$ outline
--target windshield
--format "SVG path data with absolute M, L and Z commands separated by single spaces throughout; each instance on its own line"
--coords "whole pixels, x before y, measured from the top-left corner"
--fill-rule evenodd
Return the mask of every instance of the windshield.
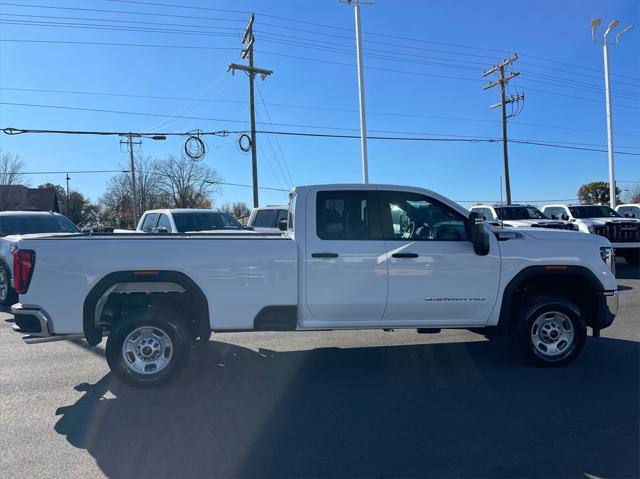
M 496 207 L 495 210 L 498 217 L 503 220 L 517 220 L 540 219 L 548 219 L 541 211 L 534 207 L 530 206 L 522 207 Z
M 44 214 L 42 215 L 14 215 L 0 216 L 0 236 L 4 236 L 20 234 L 51 233 L 65 232 L 74 233 L 79 232 L 78 228 L 65 217 L 60 215 Z
M 181 233 L 195 231 L 222 230 L 241 230 L 245 228 L 234 218 L 230 214 L 219 212 L 211 212 L 189 213 L 190 212 L 178 213 L 173 212 L 173 215 L 177 230 Z
M 590 218 L 613 217 L 621 217 L 616 211 L 611 208 L 607 206 L 595 205 L 590 205 L 588 206 L 575 206 L 569 208 L 572 216 L 575 218 Z

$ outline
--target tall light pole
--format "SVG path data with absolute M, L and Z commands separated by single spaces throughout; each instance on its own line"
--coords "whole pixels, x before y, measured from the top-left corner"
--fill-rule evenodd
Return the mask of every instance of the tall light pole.
M 594 18 L 591 23 L 592 29 L 592 38 L 594 42 L 603 44 L 605 90 L 606 112 L 607 129 L 608 151 L 609 182 L 610 192 L 610 204 L 611 208 L 615 208 L 616 204 L 616 190 L 614 164 L 614 153 L 612 123 L 612 116 L 611 93 L 609 67 L 608 45 L 619 45 L 621 35 L 631 30 L 634 26 L 629 26 L 617 34 L 614 42 L 608 42 L 608 35 L 620 24 L 619 20 L 613 20 L 607 27 L 603 35 L 602 40 L 596 38 L 596 31 L 603 21 L 599 18 Z
M 359 93 L 359 111 L 360 119 L 361 141 L 362 180 L 364 184 L 368 184 L 368 165 L 367 142 L 366 123 L 365 100 L 364 83 L 362 53 L 362 40 L 360 10 L 360 4 L 370 4 L 375 3 L 375 0 L 340 0 L 341 2 L 355 5 L 354 6 L 356 44 L 357 62 Z

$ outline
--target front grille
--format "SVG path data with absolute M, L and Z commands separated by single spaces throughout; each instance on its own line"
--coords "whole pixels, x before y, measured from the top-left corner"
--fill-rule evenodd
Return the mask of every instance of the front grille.
M 576 230 L 576 229 L 573 224 L 568 224 L 570 223 L 565 224 L 555 223 L 548 224 L 542 223 L 538 223 L 540 224 L 534 224 L 533 227 L 548 228 L 553 229 L 572 230 Z
M 634 222 L 608 222 L 603 226 L 596 226 L 595 233 L 605 237 L 611 242 L 636 242 L 640 241 L 640 223 Z

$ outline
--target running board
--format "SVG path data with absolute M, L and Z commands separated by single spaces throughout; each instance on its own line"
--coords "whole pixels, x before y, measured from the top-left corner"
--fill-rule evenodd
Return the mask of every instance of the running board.
M 84 334 L 65 334 L 63 335 L 55 335 L 43 337 L 34 336 L 30 335 L 22 337 L 23 341 L 28 344 L 37 344 L 65 340 L 75 340 L 84 339 Z

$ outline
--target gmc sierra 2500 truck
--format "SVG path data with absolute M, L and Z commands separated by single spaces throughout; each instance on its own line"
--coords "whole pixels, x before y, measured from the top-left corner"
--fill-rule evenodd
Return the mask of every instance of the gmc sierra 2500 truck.
M 290 194 L 288 232 L 283 236 L 194 234 L 79 234 L 19 239 L 15 253 L 15 283 L 21 302 L 13 306 L 17 329 L 24 331 L 26 343 L 83 338 L 93 347 L 107 335 L 106 356 L 114 375 L 133 386 L 153 386 L 170 380 L 185 363 L 193 341 L 208 341 L 212 332 L 411 328 L 430 333 L 443 328 L 464 328 L 510 335 L 525 358 L 538 365 L 555 366 L 573 361 L 585 344 L 588 325 L 596 333 L 610 325 L 617 311 L 617 283 L 612 273 L 613 253 L 607 238 L 575 232 L 535 228 L 495 229 L 474 213 L 433 192 L 419 188 L 384 185 L 328 185 L 297 187 Z

